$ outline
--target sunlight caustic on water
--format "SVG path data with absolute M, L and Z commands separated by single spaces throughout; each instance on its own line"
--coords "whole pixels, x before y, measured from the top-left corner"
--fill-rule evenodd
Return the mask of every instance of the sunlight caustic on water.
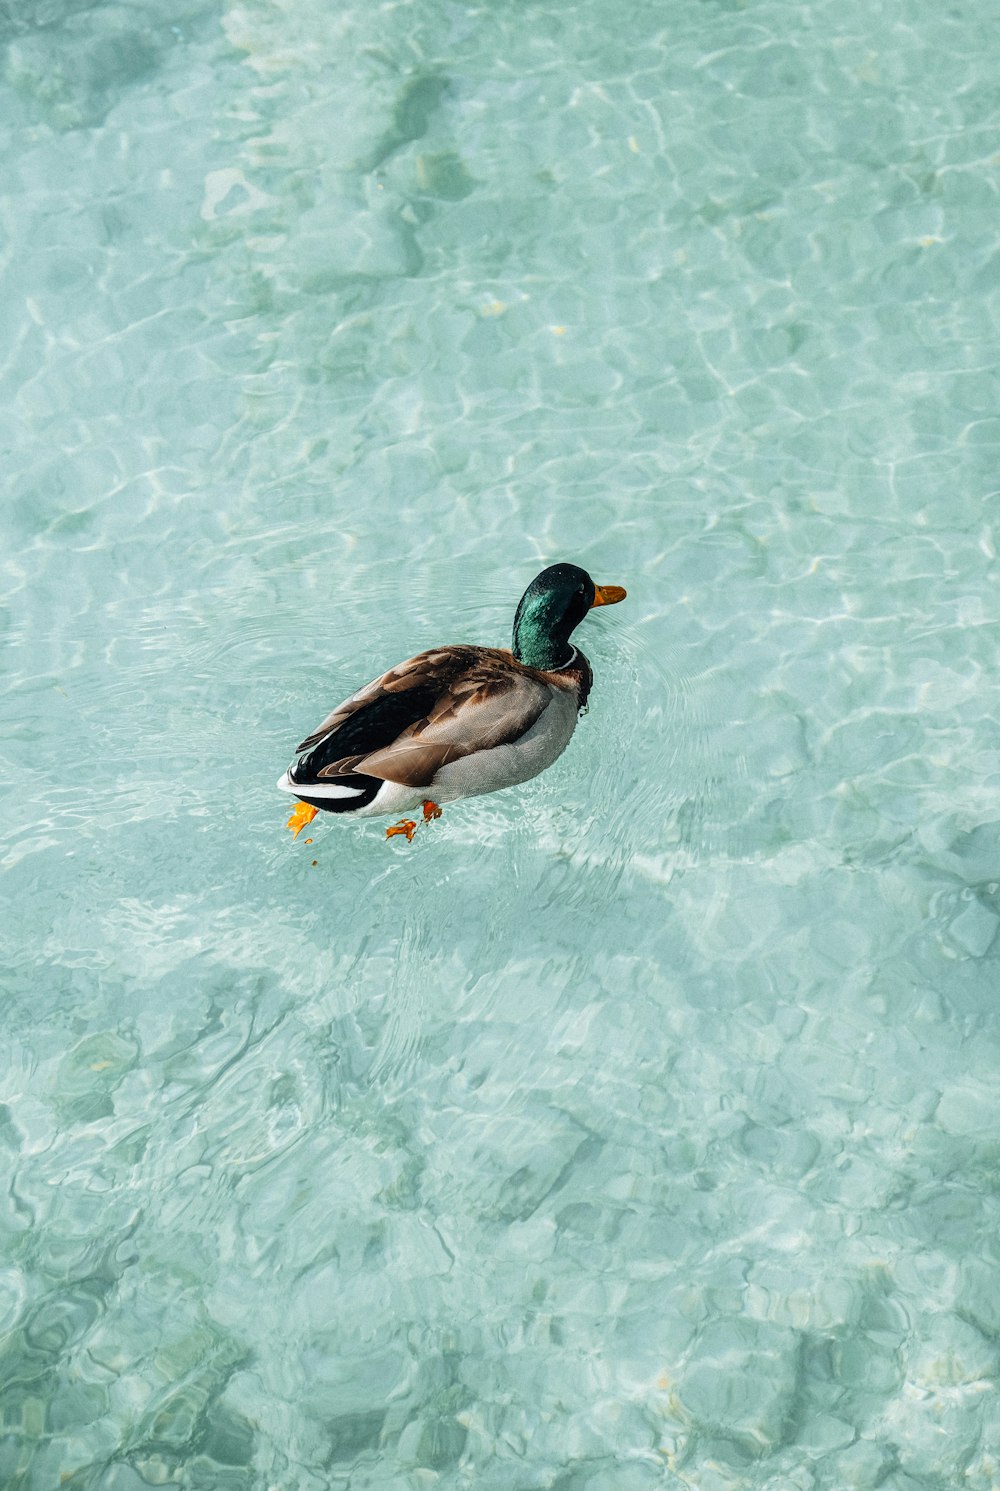
M 995 128 L 1000 16 L 983 6 L 739 3 L 329 5 L 323 0 L 29 0 L 0 14 L 2 398 L 0 966 L 0 1486 L 15 1491 L 426 1491 L 936 1491 L 998 1484 L 1000 780 L 996 649 L 1000 282 Z M 293 838 L 275 781 L 323 714 L 394 662 L 448 642 L 508 647 L 516 602 L 534 574 L 564 559 L 629 592 L 573 634 L 595 672 L 588 708 L 555 764 L 521 786 L 453 802 L 412 836 L 322 812 Z

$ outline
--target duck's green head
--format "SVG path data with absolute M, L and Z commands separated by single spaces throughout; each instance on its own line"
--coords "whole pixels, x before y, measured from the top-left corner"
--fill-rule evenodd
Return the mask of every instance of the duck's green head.
M 542 571 L 531 583 L 520 600 L 514 620 L 512 650 L 517 661 L 541 670 L 557 669 L 570 661 L 573 649 L 569 641 L 572 632 L 593 606 L 615 603 L 625 598 L 626 592 L 619 586 L 597 586 L 586 570 L 569 563 L 558 563 Z

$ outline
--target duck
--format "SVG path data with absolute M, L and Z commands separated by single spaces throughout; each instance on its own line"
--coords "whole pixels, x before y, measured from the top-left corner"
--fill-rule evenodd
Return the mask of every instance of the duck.
M 405 814 L 421 809 L 425 824 L 441 816 L 441 805 L 518 785 L 546 770 L 565 751 L 592 688 L 594 674 L 587 659 L 569 639 L 592 608 L 622 602 L 627 592 L 618 585 L 597 585 L 586 570 L 567 561 L 549 565 L 530 582 L 516 609 L 510 650 L 462 643 L 432 648 L 394 666 L 341 702 L 296 749 L 296 759 L 278 781 L 277 788 L 299 799 L 287 824 L 296 836 L 320 811 L 352 818 Z M 401 834 L 411 841 L 418 821 L 406 816 L 385 831 L 387 839 Z

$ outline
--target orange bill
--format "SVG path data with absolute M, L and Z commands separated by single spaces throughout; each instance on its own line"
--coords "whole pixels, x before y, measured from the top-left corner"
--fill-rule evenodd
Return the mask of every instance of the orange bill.
M 627 592 L 622 587 L 614 585 L 595 586 L 595 598 L 593 602 L 593 607 L 618 603 L 626 598 Z

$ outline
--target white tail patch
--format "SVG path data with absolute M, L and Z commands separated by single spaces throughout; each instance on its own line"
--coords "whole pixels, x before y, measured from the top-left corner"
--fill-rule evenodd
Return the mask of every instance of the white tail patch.
M 357 788 L 335 784 L 295 783 L 287 771 L 277 782 L 278 789 L 297 797 L 304 795 L 309 798 L 325 798 L 334 799 L 355 798 L 363 794 L 364 787 Z

